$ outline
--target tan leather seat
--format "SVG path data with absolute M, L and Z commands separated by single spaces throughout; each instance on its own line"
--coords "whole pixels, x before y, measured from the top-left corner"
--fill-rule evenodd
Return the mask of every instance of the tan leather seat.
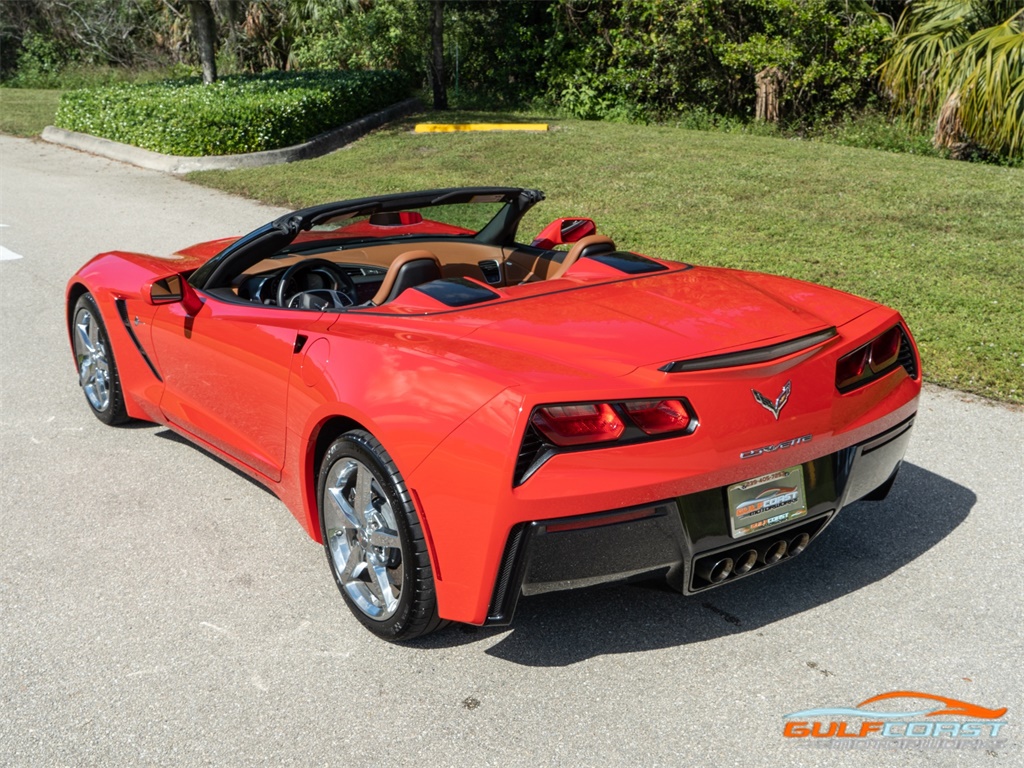
M 441 264 L 437 256 L 428 250 L 412 250 L 401 254 L 391 263 L 380 287 L 370 303 L 378 306 L 394 299 L 408 288 L 442 278 Z
M 614 242 L 607 236 L 594 234 L 586 237 L 576 242 L 568 252 L 563 260 L 548 277 L 548 279 L 557 279 L 563 276 L 573 264 L 587 252 L 610 252 L 616 250 Z

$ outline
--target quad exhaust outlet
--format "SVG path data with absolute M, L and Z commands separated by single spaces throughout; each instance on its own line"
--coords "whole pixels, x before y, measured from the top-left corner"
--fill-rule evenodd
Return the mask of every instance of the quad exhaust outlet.
M 806 549 L 814 535 L 824 526 L 826 519 L 821 518 L 807 522 L 789 531 L 750 542 L 737 542 L 736 546 L 720 551 L 696 556 L 691 574 L 691 589 L 695 591 L 719 584 L 730 579 L 740 577 L 798 555 Z

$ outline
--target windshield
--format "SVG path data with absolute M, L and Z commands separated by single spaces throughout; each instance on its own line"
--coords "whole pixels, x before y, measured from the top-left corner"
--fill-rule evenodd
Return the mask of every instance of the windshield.
M 292 244 L 292 248 L 303 243 L 370 238 L 410 237 L 435 235 L 465 237 L 473 237 L 495 217 L 504 205 L 503 201 L 487 201 L 433 206 L 367 214 L 356 212 L 347 213 L 332 217 L 316 224 L 307 232 L 299 233 Z

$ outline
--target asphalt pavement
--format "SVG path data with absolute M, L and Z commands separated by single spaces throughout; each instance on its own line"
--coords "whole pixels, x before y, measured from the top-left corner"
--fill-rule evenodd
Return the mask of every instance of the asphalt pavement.
M 648 586 L 617 586 L 522 599 L 512 628 L 450 627 L 418 643 L 397 646 L 375 639 L 347 613 L 319 548 L 272 494 L 158 425 L 106 428 L 90 414 L 79 388 L 66 337 L 62 291 L 69 276 L 92 254 L 113 248 L 166 254 L 193 242 L 248 231 L 280 211 L 161 175 L 42 143 L 0 136 L 0 671 L 0 766 L 168 765 L 609 766 L 1019 766 L 1024 764 L 1024 533 L 1024 411 L 927 386 L 905 466 L 888 501 L 848 507 L 806 554 L 758 576 L 690 598 Z M 925 692 L 1008 711 L 996 738 L 979 737 L 958 749 L 934 749 L 927 738 L 882 751 L 848 747 L 871 739 L 784 738 L 784 715 L 814 707 L 849 707 L 889 691 Z

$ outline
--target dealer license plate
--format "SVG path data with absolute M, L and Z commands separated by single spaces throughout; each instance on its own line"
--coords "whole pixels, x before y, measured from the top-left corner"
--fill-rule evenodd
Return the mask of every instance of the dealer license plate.
M 795 520 L 807 514 L 805 487 L 802 466 L 799 465 L 728 486 L 727 491 L 732 537 L 736 538 L 748 535 Z

